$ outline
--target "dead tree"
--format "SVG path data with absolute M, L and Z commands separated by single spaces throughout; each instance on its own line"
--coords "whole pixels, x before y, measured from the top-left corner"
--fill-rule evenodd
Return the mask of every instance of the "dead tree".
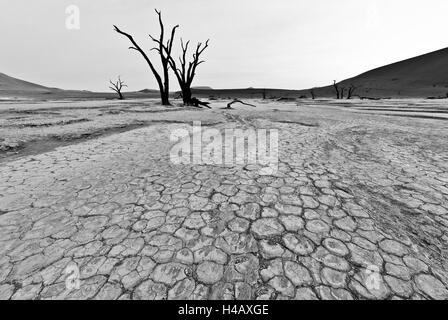
M 310 92 L 311 96 L 314 101 L 315 98 L 315 93 L 314 89 L 311 89 Z
M 158 16 L 159 23 L 161 32 L 159 38 L 157 39 L 150 35 L 148 36 L 159 45 L 151 50 L 157 50 L 160 56 L 163 72 L 163 80 L 162 77 L 155 68 L 149 57 L 137 43 L 131 35 L 125 32 L 121 31 L 118 27 L 114 25 L 114 28 L 116 32 L 128 38 L 132 45 L 129 49 L 138 51 L 143 57 L 149 66 L 158 84 L 160 92 L 162 105 L 170 105 L 169 100 L 169 62 L 171 55 L 171 51 L 175 34 L 175 32 L 178 27 L 178 25 L 172 28 L 170 39 L 167 40 L 165 45 L 165 32 L 161 14 L 161 11 L 155 10 Z
M 262 99 L 265 100 L 266 100 L 266 89 L 263 89 L 262 92 Z
M 184 105 L 192 105 L 192 93 L 191 86 L 193 81 L 196 74 L 196 70 L 199 65 L 206 61 L 200 60 L 201 53 L 202 54 L 208 46 L 209 40 L 206 41 L 205 44 L 201 43 L 197 44 L 195 52 L 192 57 L 192 61 L 188 62 L 186 57 L 190 41 L 188 41 L 184 44 L 183 40 L 181 38 L 181 44 L 182 54 L 179 58 L 179 67 L 171 55 L 171 51 L 172 41 L 167 46 L 163 46 L 163 48 L 169 58 L 169 63 L 171 68 L 175 74 L 182 92 L 182 96 Z
M 358 87 L 356 87 L 352 84 L 351 84 L 348 90 L 347 100 L 348 99 L 350 100 L 352 97 L 357 88 Z
M 119 99 L 122 100 L 124 100 L 124 95 L 123 97 L 122 91 L 121 93 L 123 87 L 127 87 L 127 85 L 121 79 L 119 75 L 117 82 L 114 83 L 111 79 L 110 82 L 111 86 L 109 88 L 114 91 L 119 95 Z
M 336 95 L 336 98 L 339 99 L 340 99 L 340 93 L 338 83 L 337 85 L 336 80 L 334 80 L 333 85 Z
M 344 96 L 346 88 L 345 87 L 341 87 L 343 88 L 340 88 L 340 99 L 344 99 Z

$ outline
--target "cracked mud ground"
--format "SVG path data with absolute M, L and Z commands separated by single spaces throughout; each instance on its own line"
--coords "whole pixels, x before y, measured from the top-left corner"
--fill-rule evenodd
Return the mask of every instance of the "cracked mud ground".
M 53 106 L 43 110 L 46 103 L 26 106 L 10 105 L 2 111 L 0 131 L 5 141 L 24 148 L 22 154 L 6 153 L 0 162 L 0 299 L 448 299 L 448 128 L 445 120 L 360 112 L 323 102 L 299 105 L 257 101 L 258 109 L 241 107 L 231 111 L 220 110 L 215 102 L 213 110 L 165 110 L 160 107 L 111 106 L 86 108 Z M 169 158 L 171 130 L 190 125 L 194 119 L 215 128 L 279 128 L 279 172 L 274 176 L 263 176 L 255 165 L 227 167 L 200 165 L 173 165 Z M 140 127 L 46 148 L 27 149 L 57 135 L 64 137 L 135 124 L 139 120 Z M 80 267 L 80 290 L 67 290 L 67 266 Z

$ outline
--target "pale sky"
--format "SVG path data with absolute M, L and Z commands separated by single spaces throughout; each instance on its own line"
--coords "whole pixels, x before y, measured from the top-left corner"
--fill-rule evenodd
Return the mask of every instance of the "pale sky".
M 108 79 L 121 75 L 131 90 L 158 87 L 144 60 L 134 51 L 128 51 L 129 41 L 113 31 L 113 24 L 132 34 L 142 47 L 150 49 L 152 44 L 147 34 L 158 35 L 159 31 L 154 7 L 162 10 L 167 29 L 179 23 L 178 35 L 195 42 L 210 39 L 210 47 L 204 54 L 205 63 L 199 67 L 194 86 L 210 86 L 214 88 L 235 88 L 258 87 L 298 89 L 330 84 L 334 79 L 342 80 L 379 66 L 443 48 L 448 46 L 446 35 L 448 28 L 448 0 L 442 0 L 203 0 L 0 0 L 0 25 L 1 35 L 0 58 L 0 72 L 44 85 L 66 89 L 108 91 Z M 80 8 L 80 30 L 66 29 L 66 8 L 71 4 Z M 151 54 L 155 64 L 159 67 L 159 59 L 153 50 Z M 176 78 L 172 76 L 172 89 L 178 89 Z

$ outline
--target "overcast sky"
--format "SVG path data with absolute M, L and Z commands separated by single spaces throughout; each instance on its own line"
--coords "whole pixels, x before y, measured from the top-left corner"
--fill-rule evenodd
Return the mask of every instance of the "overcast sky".
M 128 50 L 129 41 L 113 31 L 112 25 L 116 24 L 123 30 L 133 34 L 142 47 L 149 49 L 153 46 L 147 34 L 158 35 L 159 31 L 154 8 L 161 9 L 167 28 L 180 23 L 178 35 L 196 42 L 210 38 L 210 46 L 203 56 L 207 63 L 200 65 L 194 85 L 221 88 L 269 87 L 298 89 L 330 84 L 333 79 L 342 80 L 379 66 L 442 48 L 448 47 L 446 32 L 448 28 L 448 0 L 442 0 L 215 0 L 0 0 L 0 71 L 9 75 L 52 87 L 106 91 L 108 79 L 121 75 L 131 90 L 157 87 L 148 67 L 136 52 Z M 70 5 L 77 5 L 80 10 L 80 30 L 66 29 L 66 8 Z M 155 63 L 159 64 L 158 57 L 152 52 Z M 178 88 L 173 75 L 172 88 Z

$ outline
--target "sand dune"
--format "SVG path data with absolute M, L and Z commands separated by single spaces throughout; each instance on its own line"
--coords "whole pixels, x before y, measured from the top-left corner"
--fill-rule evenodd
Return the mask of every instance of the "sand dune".
M 14 92 L 18 93 L 23 92 L 23 93 L 27 92 L 46 93 L 44 92 L 60 91 L 60 89 L 50 88 L 40 85 L 12 77 L 2 73 L 0 73 L 0 92 L 5 93 L 12 93 Z
M 0 100 L 20 100 L 24 99 L 26 100 L 30 99 L 35 100 L 54 100 L 73 99 L 78 100 L 101 99 L 113 99 L 117 96 L 112 92 L 93 92 L 85 90 L 65 90 L 57 88 L 52 88 L 33 83 L 12 77 L 2 73 L 0 73 Z M 158 90 L 141 90 L 143 91 L 129 93 L 125 94 L 130 98 L 139 98 L 158 97 Z
M 376 96 L 388 96 L 398 97 L 402 96 L 413 97 L 428 97 L 432 96 L 437 97 L 447 97 L 448 91 L 448 48 L 440 50 L 416 57 L 385 66 L 372 70 L 350 79 L 345 80 L 340 84 L 348 86 L 353 83 L 354 85 L 362 87 L 358 93 L 370 94 Z

